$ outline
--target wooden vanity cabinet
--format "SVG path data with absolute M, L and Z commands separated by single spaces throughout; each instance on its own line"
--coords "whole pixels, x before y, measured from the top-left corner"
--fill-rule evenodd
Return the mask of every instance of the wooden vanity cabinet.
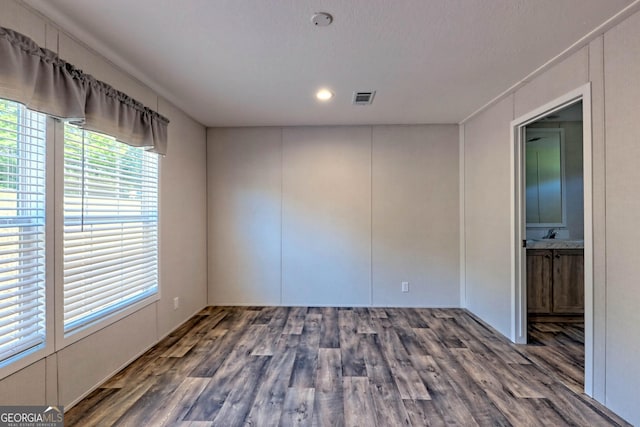
M 582 249 L 563 249 L 561 250 L 554 250 L 553 267 L 553 303 L 552 305 L 554 314 L 584 314 L 584 257 Z
M 552 272 L 553 250 L 534 249 L 532 250 L 527 250 L 527 254 L 526 258 L 527 262 L 527 301 L 528 313 L 535 314 L 547 314 L 551 313 L 552 307 Z
M 527 297 L 528 313 L 538 315 L 578 315 L 584 313 L 584 258 L 582 249 L 529 249 L 527 253 Z

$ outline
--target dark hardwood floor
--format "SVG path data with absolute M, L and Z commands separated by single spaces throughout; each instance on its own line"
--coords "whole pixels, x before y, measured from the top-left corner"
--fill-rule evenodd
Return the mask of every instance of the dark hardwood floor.
M 582 394 L 577 373 L 581 365 L 579 353 L 559 353 L 554 345 L 569 346 L 582 335 L 580 329 L 556 334 L 551 346 L 542 341 L 554 336 L 553 324 L 532 330 L 537 341 L 528 346 L 515 346 L 463 309 L 419 309 L 268 307 L 208 307 L 99 388 L 65 414 L 66 426 L 283 426 L 491 426 L 611 426 L 628 424 L 598 403 Z M 558 374 L 569 365 L 576 372 Z
M 564 385 L 576 393 L 581 393 L 584 389 L 584 324 L 575 322 L 533 322 L 528 325 L 528 345 L 520 350 L 533 362 L 547 370 L 553 372 Z

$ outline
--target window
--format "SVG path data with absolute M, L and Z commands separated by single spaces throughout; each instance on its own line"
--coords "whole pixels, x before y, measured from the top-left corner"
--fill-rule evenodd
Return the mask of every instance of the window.
M 71 125 L 65 125 L 64 133 L 63 272 L 63 290 L 64 332 L 65 336 L 132 304 L 158 293 L 158 219 L 157 215 L 158 181 L 157 155 L 119 142 L 108 136 L 83 130 Z
M 30 111 L 20 104 L 0 99 L 0 368 L 45 346 L 46 342 L 45 295 L 45 162 L 46 140 L 45 135 L 46 117 L 42 114 Z
M 71 125 L 59 125 L 64 129 L 62 141 L 57 141 L 63 149 L 63 163 L 55 166 L 64 174 L 60 179 L 62 199 L 59 209 L 60 240 L 56 243 L 61 249 L 59 293 L 55 294 L 46 263 L 48 247 L 53 241 L 53 234 L 47 231 L 46 205 L 47 197 L 53 197 L 53 186 L 47 187 L 46 155 L 47 147 L 47 125 L 51 123 L 51 141 L 54 134 L 53 121 L 48 122 L 45 115 L 27 109 L 17 102 L 0 99 L 0 367 L 4 376 L 43 355 L 37 351 L 51 351 L 52 331 L 46 330 L 52 310 L 46 310 L 55 295 L 62 307 L 60 325 L 65 337 L 121 310 L 147 301 L 158 294 L 158 155 L 119 142 L 108 136 L 83 130 Z

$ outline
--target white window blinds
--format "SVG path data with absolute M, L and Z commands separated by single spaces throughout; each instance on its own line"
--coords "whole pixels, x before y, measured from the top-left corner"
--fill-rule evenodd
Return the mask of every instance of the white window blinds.
M 83 130 L 71 125 L 65 125 L 64 140 L 64 207 L 63 258 L 64 294 L 63 298 L 65 335 L 131 304 L 157 293 L 158 285 L 157 243 L 158 225 L 157 211 L 158 189 L 157 155 L 119 142 L 108 136 Z
M 28 110 L 18 103 L 0 99 L 0 367 L 30 352 L 45 346 L 45 151 L 46 147 L 45 128 L 45 116 Z

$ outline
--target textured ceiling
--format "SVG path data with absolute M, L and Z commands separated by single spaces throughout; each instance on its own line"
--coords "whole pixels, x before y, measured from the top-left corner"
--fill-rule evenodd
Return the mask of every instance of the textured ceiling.
M 629 0 L 270 0 L 27 0 L 28 4 L 38 9 L 83 41 L 158 91 L 203 124 L 210 126 L 379 124 L 457 123 L 585 35 L 629 4 Z M 373 106 L 355 106 L 351 104 L 353 91 L 377 90 Z M 325 10 L 334 16 L 334 23 L 327 27 L 314 27 L 310 21 L 312 13 Z M 334 99 L 324 105 L 316 101 L 313 94 L 319 87 L 329 87 L 335 94 Z

